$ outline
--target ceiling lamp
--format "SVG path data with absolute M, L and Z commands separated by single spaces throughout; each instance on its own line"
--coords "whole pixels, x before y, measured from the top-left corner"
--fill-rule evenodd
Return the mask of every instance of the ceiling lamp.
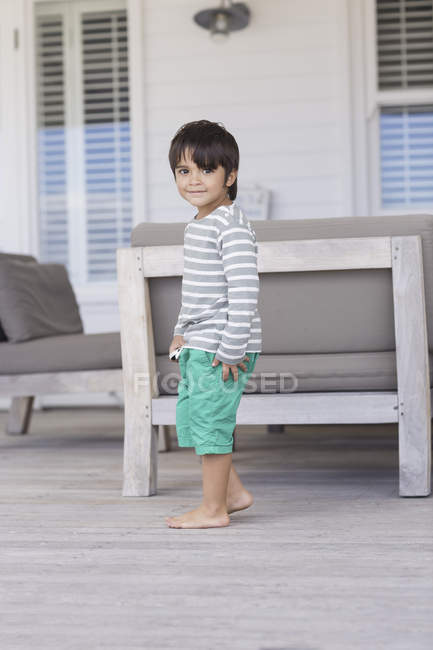
M 194 16 L 194 21 L 200 26 L 210 31 L 211 38 L 216 42 L 225 42 L 231 32 L 245 28 L 249 23 L 250 15 L 250 11 L 246 4 L 241 2 L 233 2 L 230 0 L 221 0 L 220 6 L 216 8 L 207 9 L 197 12 Z

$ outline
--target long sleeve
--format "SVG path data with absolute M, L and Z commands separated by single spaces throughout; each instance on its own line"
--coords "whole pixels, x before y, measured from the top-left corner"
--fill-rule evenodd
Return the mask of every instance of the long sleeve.
M 182 312 L 182 307 L 181 309 L 178 316 L 178 317 L 173 333 L 173 337 L 177 335 L 183 335 L 185 330 L 185 325 L 183 325 Z
M 257 247 L 255 234 L 249 223 L 245 224 L 230 224 L 223 228 L 217 239 L 217 245 L 222 259 L 225 279 L 227 283 L 228 304 L 227 321 L 215 357 L 222 362 L 232 365 L 240 363 L 244 358 L 251 331 L 252 321 L 257 308 L 259 289 L 259 278 L 257 266 Z
M 181 308 L 180 308 L 176 324 L 173 331 L 173 337 L 177 335 L 183 335 L 185 330 L 186 325 L 184 324 L 183 313 L 183 277 L 182 280 L 182 284 L 181 282 L 182 290 L 182 297 Z M 184 235 L 184 249 L 185 247 L 185 235 L 187 226 L 186 228 L 185 226 Z

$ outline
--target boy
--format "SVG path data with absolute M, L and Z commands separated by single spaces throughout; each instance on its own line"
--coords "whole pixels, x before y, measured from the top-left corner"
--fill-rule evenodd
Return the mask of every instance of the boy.
M 182 515 L 165 518 L 168 526 L 178 528 L 202 528 L 228 526 L 230 522 L 229 513 L 249 507 L 253 501 L 251 493 L 245 489 L 232 464 L 233 433 L 236 423 L 236 412 L 245 386 L 254 368 L 261 349 L 261 321 L 257 307 L 259 288 L 256 236 L 249 222 L 236 202 L 239 153 L 235 138 L 219 123 L 202 120 L 186 124 L 180 128 L 171 142 L 169 160 L 180 195 L 199 211 L 186 226 L 184 237 L 184 270 L 182 282 L 182 303 L 169 353 L 178 349 L 181 377 L 176 408 L 176 427 L 179 446 L 194 447 L 202 462 L 203 500 L 199 507 Z

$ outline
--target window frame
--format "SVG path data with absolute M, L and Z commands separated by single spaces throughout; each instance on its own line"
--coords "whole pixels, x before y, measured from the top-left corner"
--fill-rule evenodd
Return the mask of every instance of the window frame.
M 356 59 L 356 52 L 354 56 L 357 66 L 358 74 L 354 76 L 354 84 L 360 83 L 364 85 L 364 125 L 363 130 L 367 145 L 365 154 L 366 158 L 365 164 L 368 182 L 368 209 L 370 215 L 386 215 L 424 213 L 433 213 L 433 204 L 429 203 L 389 208 L 381 207 L 380 133 L 380 108 L 387 106 L 428 105 L 433 104 L 433 88 L 378 90 L 378 83 L 377 38 L 376 29 L 376 0 L 354 0 L 357 5 L 355 10 L 361 19 L 358 27 L 363 33 L 363 66 Z M 355 129 L 360 127 L 359 122 L 354 125 Z
M 132 198 L 132 228 L 143 220 L 143 216 L 147 213 L 147 191 L 142 179 L 146 177 L 145 95 L 144 56 L 144 6 L 141 0 L 123 0 L 128 23 L 129 108 L 131 136 Z M 68 5 L 75 5 L 91 11 L 100 6 L 101 11 L 119 6 L 119 0 L 24 0 L 25 4 L 23 31 L 23 41 L 25 45 L 27 109 L 26 114 L 28 131 L 27 142 L 29 211 L 30 239 L 30 247 L 32 254 L 40 258 L 39 241 L 38 186 L 36 103 L 37 99 L 35 53 L 35 17 L 37 5 L 45 5 L 48 12 L 60 13 L 59 5 L 65 4 L 64 12 L 69 9 Z M 99 309 L 98 305 L 117 303 L 117 281 L 82 282 L 73 284 L 79 303 L 92 303 Z M 69 232 L 71 236 L 71 265 L 79 264 L 86 252 L 85 212 L 81 206 L 81 231 L 77 226 L 78 220 L 70 219 Z M 81 70 L 77 68 L 74 75 L 74 82 L 81 95 L 80 84 Z M 66 65 L 70 64 L 70 54 L 68 44 L 72 35 L 66 33 Z M 74 110 L 76 115 L 80 108 L 80 101 L 75 101 L 75 109 L 67 104 L 66 111 Z M 78 211 L 77 206 L 73 206 L 74 214 Z M 75 15 L 78 20 L 79 9 Z M 80 31 L 76 31 L 77 38 Z

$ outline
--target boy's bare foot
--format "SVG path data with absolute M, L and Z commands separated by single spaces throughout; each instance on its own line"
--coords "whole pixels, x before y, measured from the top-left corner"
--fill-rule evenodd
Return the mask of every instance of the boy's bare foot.
M 227 513 L 212 514 L 201 506 L 182 515 L 170 517 L 166 517 L 166 521 L 169 527 L 180 528 L 203 528 L 228 526 L 230 522 L 230 519 Z
M 227 510 L 228 514 L 241 510 L 245 509 L 251 506 L 254 500 L 252 494 L 248 490 L 244 489 L 241 492 L 227 498 Z

